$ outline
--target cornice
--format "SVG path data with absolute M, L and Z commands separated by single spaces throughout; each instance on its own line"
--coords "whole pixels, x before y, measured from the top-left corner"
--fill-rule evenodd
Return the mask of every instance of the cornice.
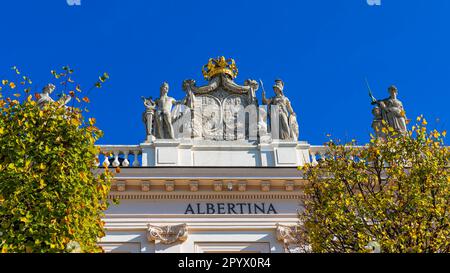
M 109 199 L 129 199 L 152 200 L 220 200 L 237 200 L 241 199 L 250 200 L 265 200 L 269 199 L 274 200 L 299 200 L 303 197 L 301 193 L 292 193 L 288 192 L 280 193 L 248 193 L 244 194 L 236 193 L 197 193 L 193 194 L 189 193 L 164 193 L 130 192 L 114 192 L 109 194 Z

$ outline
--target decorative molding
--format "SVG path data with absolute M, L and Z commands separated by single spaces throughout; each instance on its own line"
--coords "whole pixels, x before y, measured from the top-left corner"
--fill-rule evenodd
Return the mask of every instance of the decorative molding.
M 143 182 L 141 185 L 141 189 L 143 192 L 147 192 L 150 191 L 150 183 L 148 182 Z
M 171 182 L 166 182 L 165 185 L 165 191 L 170 192 L 174 191 L 175 189 L 175 185 L 173 181 L 169 181 Z
M 301 252 L 301 248 L 302 244 L 301 235 L 300 229 L 298 225 L 289 226 L 285 225 L 277 224 L 276 227 L 276 234 L 277 240 L 278 240 L 283 243 L 285 251 L 285 252 L 289 253 L 294 252 Z
M 223 182 L 214 182 L 213 186 L 213 190 L 217 192 L 222 191 L 223 189 Z
M 293 181 L 287 181 L 285 184 L 285 190 L 288 191 L 293 191 L 294 189 L 295 184 L 294 183 Z
M 239 182 L 238 185 L 238 191 L 243 192 L 245 192 L 247 189 L 247 182 Z
M 189 182 L 189 190 L 192 192 L 197 192 L 199 188 L 199 183 L 196 181 L 191 181 L 193 182 Z
M 148 241 L 153 242 L 159 242 L 167 245 L 179 242 L 183 242 L 187 239 L 188 233 L 187 225 L 185 224 L 176 225 L 158 226 L 150 225 L 149 223 L 147 233 L 147 237 Z
M 231 193 L 223 192 L 219 194 L 209 193 L 194 194 L 186 193 L 172 194 L 162 193 L 158 194 L 152 193 L 136 193 L 128 192 L 123 194 L 119 193 L 113 193 L 109 194 L 108 199 L 120 199 L 124 200 L 128 199 L 141 200 L 228 200 L 237 199 L 260 200 L 266 199 L 279 200 L 301 200 L 302 196 L 301 194 L 291 194 L 286 192 L 277 194 L 271 193 L 247 194 Z
M 116 183 L 117 189 L 117 191 L 122 192 L 126 190 L 126 182 L 124 181 L 119 181 Z
M 266 192 L 270 191 L 270 187 L 271 185 L 270 181 L 265 181 L 261 182 L 261 191 Z

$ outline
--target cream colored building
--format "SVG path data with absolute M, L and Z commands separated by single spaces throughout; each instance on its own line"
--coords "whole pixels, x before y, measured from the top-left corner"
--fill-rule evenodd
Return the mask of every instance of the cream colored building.
M 242 87 L 232 81 L 236 75 L 234 63 L 219 59 L 204 68 L 204 73 L 209 85 L 197 87 L 194 81 L 185 81 L 184 85 L 187 96 L 182 102 L 187 105 L 189 96 L 195 97 L 195 104 L 205 107 L 194 110 L 194 114 L 184 124 L 192 122 L 194 130 L 187 135 L 176 134 L 173 138 L 155 137 L 154 131 L 159 130 L 151 119 L 156 112 L 146 111 L 153 116 L 147 117 L 147 139 L 143 144 L 133 146 L 121 145 L 101 146 L 102 151 L 114 156 L 100 158 L 100 162 L 116 167 L 120 165 L 121 171 L 114 179 L 110 197 L 120 199 L 120 205 L 111 205 L 106 214 L 106 236 L 99 242 L 106 252 L 143 252 L 150 253 L 189 252 L 225 252 L 278 253 L 290 251 L 299 251 L 297 226 L 302 189 L 306 183 L 297 168 L 307 163 L 316 163 L 316 158 L 325 151 L 323 147 L 314 147 L 303 141 L 298 141 L 298 128 L 288 100 L 281 96 L 264 100 L 273 102 L 278 98 L 283 98 L 281 106 L 288 106 L 281 114 L 290 112 L 288 128 L 285 123 L 280 125 L 282 138 L 274 137 L 274 130 L 267 130 L 268 123 L 263 121 L 260 111 L 257 117 L 257 138 L 251 139 L 249 129 L 252 125 L 252 120 L 244 120 L 241 135 L 239 121 L 235 122 L 232 106 L 259 105 L 255 93 L 259 86 L 255 81 L 248 80 Z M 230 132 L 216 126 L 231 119 L 233 127 Z M 275 91 L 283 90 L 284 84 L 278 80 L 274 86 Z M 270 127 L 276 126 L 273 117 Z M 214 105 L 213 111 L 207 109 L 210 105 Z M 211 119 L 217 123 L 210 124 Z

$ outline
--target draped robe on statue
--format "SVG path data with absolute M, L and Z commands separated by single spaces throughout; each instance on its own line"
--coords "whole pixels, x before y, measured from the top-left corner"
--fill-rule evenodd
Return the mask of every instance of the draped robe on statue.
M 406 123 L 406 119 L 404 115 L 404 110 L 403 105 L 400 100 L 396 99 L 395 99 L 390 98 L 380 101 L 384 103 L 384 107 L 381 107 L 383 120 L 385 120 L 389 125 L 391 127 L 395 130 L 402 133 L 407 131 Z

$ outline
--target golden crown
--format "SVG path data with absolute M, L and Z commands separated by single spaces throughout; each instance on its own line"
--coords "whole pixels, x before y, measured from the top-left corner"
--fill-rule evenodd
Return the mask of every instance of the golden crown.
M 224 58 L 226 57 L 222 56 L 215 59 L 211 58 L 210 58 L 207 64 L 203 66 L 202 71 L 203 75 L 207 81 L 208 80 L 209 80 L 213 77 L 218 74 L 224 74 L 229 75 L 232 79 L 236 78 L 238 74 L 238 70 L 237 68 L 234 60 L 230 58 L 231 59 L 226 59 Z

